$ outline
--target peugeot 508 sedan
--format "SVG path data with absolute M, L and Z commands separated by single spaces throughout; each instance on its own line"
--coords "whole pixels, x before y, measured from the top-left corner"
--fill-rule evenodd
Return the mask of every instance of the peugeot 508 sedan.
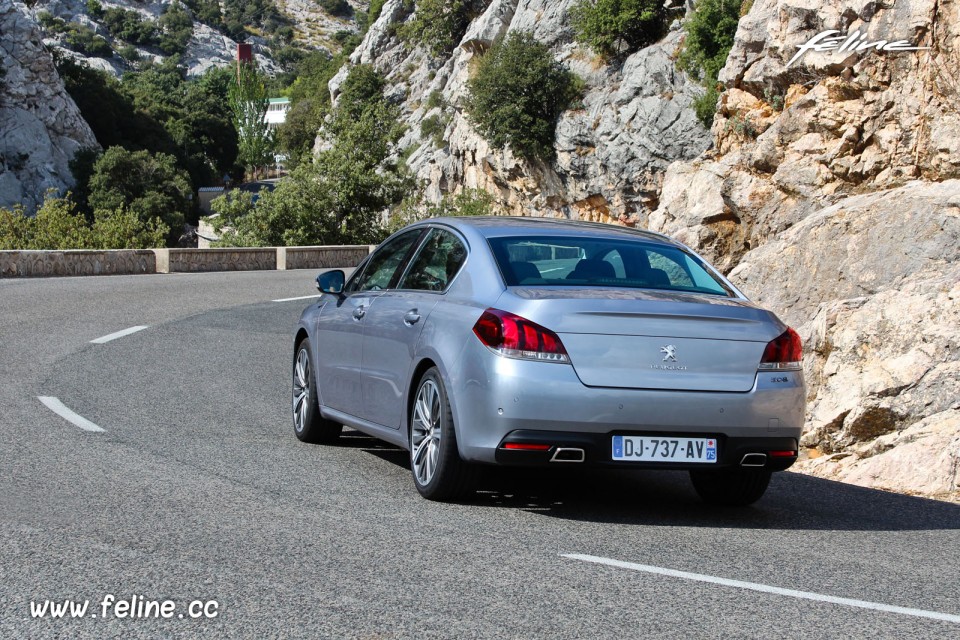
M 471 491 L 478 465 L 568 466 L 587 465 L 613 468 L 688 470 L 695 490 L 707 502 L 742 506 L 758 500 L 766 490 L 772 472 L 786 469 L 796 460 L 805 402 L 800 337 L 769 311 L 757 307 L 716 270 L 684 245 L 658 234 L 615 226 L 537 218 L 478 217 L 428 219 L 396 232 L 361 263 L 348 280 L 340 269 L 318 275 L 319 300 L 303 312 L 294 341 L 292 411 L 296 437 L 305 442 L 333 443 L 345 425 L 408 449 L 415 488 L 429 500 L 456 500 Z

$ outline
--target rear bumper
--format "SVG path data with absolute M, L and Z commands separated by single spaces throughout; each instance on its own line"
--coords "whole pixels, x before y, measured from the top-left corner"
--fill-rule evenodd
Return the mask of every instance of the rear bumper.
M 542 466 L 583 466 L 617 468 L 654 469 L 695 469 L 699 470 L 726 469 L 743 466 L 745 458 L 749 467 L 778 471 L 787 470 L 796 460 L 798 440 L 791 437 L 730 437 L 712 434 L 670 433 L 657 432 L 657 435 L 689 437 L 717 437 L 717 459 L 716 463 L 642 462 L 613 461 L 612 456 L 612 439 L 614 435 L 642 435 L 638 432 L 619 431 L 607 433 L 580 433 L 534 430 L 515 430 L 506 435 L 496 449 L 495 462 L 500 465 L 533 467 Z M 548 450 L 528 450 L 508 449 L 507 445 L 550 445 Z M 771 456 L 775 452 L 793 451 L 793 456 Z M 764 456 L 762 464 L 758 464 L 757 454 Z
M 609 449 L 612 434 L 653 434 L 717 438 L 729 456 L 749 446 L 795 449 L 803 427 L 806 392 L 801 371 L 758 373 L 752 389 L 746 392 L 703 392 L 585 387 L 570 365 L 511 359 L 495 355 L 475 339 L 466 341 L 457 367 L 447 370 L 448 391 L 461 457 L 472 462 L 522 464 L 525 459 L 536 465 L 538 456 L 501 456 L 500 447 L 509 435 L 526 431 L 547 432 L 579 441 L 595 453 L 587 459 L 603 464 L 642 468 L 642 463 L 613 463 Z

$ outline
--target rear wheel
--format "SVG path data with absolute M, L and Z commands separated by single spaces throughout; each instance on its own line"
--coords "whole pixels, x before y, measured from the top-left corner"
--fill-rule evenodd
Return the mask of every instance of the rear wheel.
M 337 422 L 323 418 L 320 413 L 317 392 L 314 382 L 310 343 L 305 337 L 297 346 L 293 365 L 292 404 L 292 412 L 295 434 L 298 439 L 305 442 L 329 444 L 335 442 L 341 434 L 342 425 Z
M 462 460 L 459 455 L 451 410 L 443 383 L 437 368 L 433 367 L 426 371 L 419 382 L 410 414 L 410 449 L 411 467 L 415 486 L 421 495 L 427 499 L 441 501 L 461 498 L 472 491 L 476 476 L 476 468 Z
M 744 506 L 754 503 L 762 497 L 768 486 L 771 476 L 771 472 L 763 469 L 732 469 L 734 470 L 710 471 L 690 470 L 690 476 L 694 487 L 700 498 L 709 504 L 729 506 Z

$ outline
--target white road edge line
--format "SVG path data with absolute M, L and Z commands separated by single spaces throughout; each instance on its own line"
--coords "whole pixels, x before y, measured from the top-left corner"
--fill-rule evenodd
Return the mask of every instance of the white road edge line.
M 56 397 L 38 396 L 39 400 L 52 411 L 81 429 L 90 432 L 105 432 L 104 429 L 84 418 L 67 407 Z
M 790 597 L 860 608 L 956 623 L 960 623 L 960 615 L 956 615 L 840 597 L 770 586 L 757 583 L 747 582 L 641 564 L 582 554 L 560 554 L 564 558 L 672 577 Z
M 93 344 L 103 344 L 122 337 L 141 331 L 148 328 L 148 326 L 135 326 L 89 341 Z
M 273 300 L 271 302 L 286 302 L 293 301 L 302 300 L 320 297 L 323 294 L 316 294 L 305 296 L 296 297 Z

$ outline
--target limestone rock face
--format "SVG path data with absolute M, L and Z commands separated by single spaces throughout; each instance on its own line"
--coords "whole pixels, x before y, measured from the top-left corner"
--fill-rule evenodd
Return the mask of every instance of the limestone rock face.
M 8 0 L 0 0 L 0 68 L 4 69 L 0 82 L 0 208 L 22 203 L 27 211 L 33 211 L 41 203 L 48 188 L 62 191 L 72 187 L 74 180 L 68 165 L 76 151 L 85 147 L 98 147 L 96 139 L 72 99 L 66 92 L 50 55 L 44 47 L 37 24 L 25 13 L 25 8 Z
M 656 207 L 663 174 L 673 160 L 696 157 L 710 146 L 710 135 L 695 118 L 691 103 L 703 90 L 675 68 L 673 60 L 682 36 L 676 29 L 661 42 L 633 54 L 621 64 L 612 66 L 574 42 L 568 19 L 573 0 L 492 0 L 470 26 L 450 57 L 432 60 L 422 46 L 409 50 L 395 34 L 396 26 L 412 17 L 402 0 L 388 0 L 350 61 L 354 64 L 374 64 L 388 79 L 387 93 L 401 103 L 408 132 L 400 146 L 409 148 L 408 165 L 425 184 L 427 197 L 432 200 L 464 188 L 482 188 L 494 194 L 501 208 L 515 215 L 554 216 L 634 224 Z M 509 149 L 495 150 L 475 131 L 463 109 L 472 62 L 500 36 L 515 31 L 528 31 L 552 49 L 557 59 L 583 78 L 587 86 L 580 106 L 563 114 L 557 126 L 555 163 L 531 162 L 514 156 Z M 420 125 L 426 118 L 437 118 L 446 125 L 440 146 L 420 135 Z M 334 100 L 348 69 L 344 68 L 329 84 Z
M 727 83 L 712 131 L 716 148 L 694 162 L 669 168 L 658 208 L 647 221 L 651 227 L 681 236 L 729 271 L 746 252 L 843 196 L 894 187 L 915 179 L 939 181 L 960 176 L 960 6 L 928 0 L 911 0 L 886 7 L 869 1 L 809 2 L 802 0 L 757 0 L 738 28 L 736 41 L 720 78 Z M 869 41 L 903 39 L 928 51 L 842 53 L 809 51 L 788 68 L 787 64 L 801 45 L 824 30 L 865 34 Z M 706 199 L 693 198 L 692 193 L 708 195 Z
M 926 494 L 947 494 L 958 489 L 954 471 L 931 474 L 930 469 L 957 463 L 960 447 L 940 449 L 943 440 L 960 442 L 960 300 L 960 179 L 936 183 L 913 181 L 903 187 L 850 197 L 809 216 L 762 247 L 749 251 L 730 276 L 752 299 L 779 312 L 784 321 L 798 329 L 805 344 L 805 374 L 809 388 L 807 429 L 802 442 L 817 459 L 800 463 L 798 468 L 839 478 L 849 476 L 862 484 Z M 871 461 L 882 454 L 883 462 Z

